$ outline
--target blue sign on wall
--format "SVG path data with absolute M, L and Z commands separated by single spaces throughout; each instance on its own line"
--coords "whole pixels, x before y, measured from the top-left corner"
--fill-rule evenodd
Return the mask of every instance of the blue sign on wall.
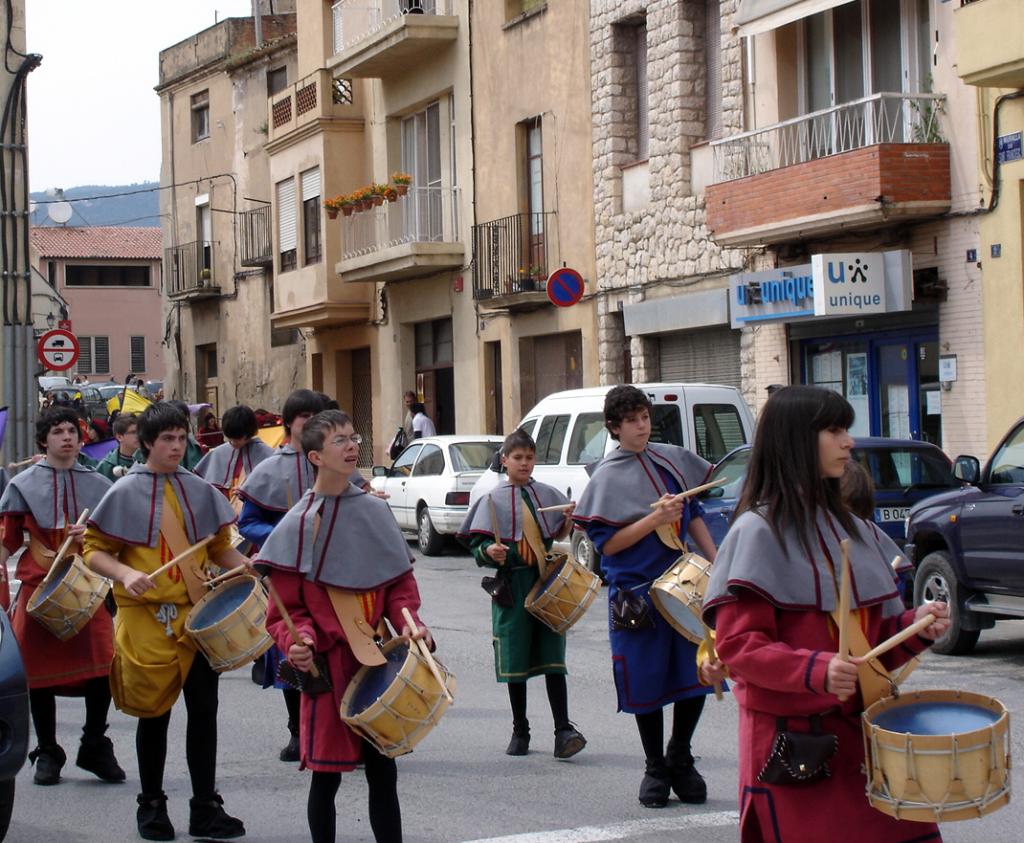
M 1022 156 L 1022 132 L 1018 131 L 1010 134 L 999 136 L 997 139 L 997 161 L 1001 164 L 1021 160 Z

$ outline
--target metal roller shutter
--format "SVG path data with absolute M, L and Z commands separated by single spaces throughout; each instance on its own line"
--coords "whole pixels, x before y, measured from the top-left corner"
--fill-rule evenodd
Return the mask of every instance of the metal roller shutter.
M 321 196 L 321 177 L 319 168 L 314 168 L 300 173 L 302 201 Z
M 660 379 L 665 382 L 704 382 L 741 387 L 740 340 L 740 331 L 724 328 L 707 330 L 691 331 L 665 335 L 660 338 Z

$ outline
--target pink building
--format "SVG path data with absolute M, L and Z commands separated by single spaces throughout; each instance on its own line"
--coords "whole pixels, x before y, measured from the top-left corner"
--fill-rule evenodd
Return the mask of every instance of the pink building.
M 94 384 L 111 378 L 121 383 L 129 373 L 146 380 L 163 380 L 165 374 L 162 347 L 161 282 L 162 237 L 160 228 L 126 227 L 41 227 L 32 229 L 30 242 L 39 255 L 38 270 L 68 303 L 73 332 L 79 340 L 82 352 L 76 365 L 69 373 L 83 374 Z

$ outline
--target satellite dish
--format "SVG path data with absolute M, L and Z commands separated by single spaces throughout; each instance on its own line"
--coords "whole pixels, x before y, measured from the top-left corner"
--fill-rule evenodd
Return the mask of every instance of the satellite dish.
M 64 225 L 70 220 L 73 214 L 73 209 L 70 203 L 63 201 L 48 204 L 47 209 L 47 214 L 50 220 L 59 225 Z

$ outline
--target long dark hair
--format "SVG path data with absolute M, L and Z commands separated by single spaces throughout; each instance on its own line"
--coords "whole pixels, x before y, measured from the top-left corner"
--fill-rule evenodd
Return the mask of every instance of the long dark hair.
M 746 511 L 763 508 L 766 519 L 780 544 L 784 544 L 782 530 L 793 526 L 802 540 L 806 541 L 818 509 L 828 510 L 851 536 L 857 536 L 850 513 L 842 503 L 839 479 L 821 477 L 818 452 L 818 433 L 834 427 L 848 429 L 852 426 L 855 414 L 850 404 L 835 391 L 809 386 L 790 386 L 774 392 L 761 411 L 742 494 L 736 510 L 736 516 Z

